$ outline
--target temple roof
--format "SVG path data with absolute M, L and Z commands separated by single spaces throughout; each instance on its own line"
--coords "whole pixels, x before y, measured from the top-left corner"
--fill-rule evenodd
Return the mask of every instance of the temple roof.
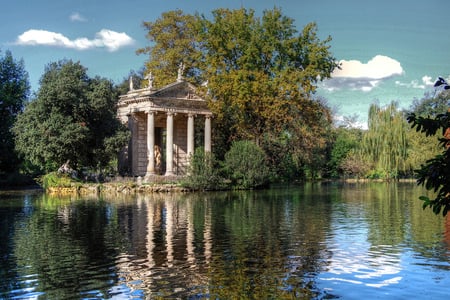
M 148 88 L 138 89 L 136 90 L 132 89 L 126 94 L 119 97 L 118 107 L 120 112 L 129 111 L 127 112 L 146 111 L 168 111 L 186 113 L 211 114 L 211 113 L 207 106 L 207 102 L 197 94 L 195 86 L 188 82 L 181 80 L 167 85 L 159 89 Z

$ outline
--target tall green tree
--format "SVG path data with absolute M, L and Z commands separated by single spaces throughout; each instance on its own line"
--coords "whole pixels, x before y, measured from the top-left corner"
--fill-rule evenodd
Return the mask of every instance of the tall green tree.
M 280 132 L 289 129 L 293 135 L 305 131 L 312 132 L 319 129 L 324 124 L 316 121 L 328 118 L 329 111 L 319 102 L 311 99 L 319 79 L 328 78 L 336 65 L 335 60 L 329 51 L 329 38 L 323 41 L 317 37 L 317 26 L 313 23 L 307 24 L 299 34 L 294 25 L 294 20 L 283 15 L 279 9 L 264 11 L 261 18 L 256 17 L 254 11 L 242 8 L 238 10 L 220 9 L 213 11 L 213 19 L 209 20 L 204 17 L 200 20 L 202 25 L 200 35 L 204 64 L 202 68 L 204 80 L 208 80 L 208 89 L 211 100 L 210 106 L 219 122 L 226 122 L 234 131 L 238 138 L 255 140 L 257 145 L 266 132 Z
M 363 137 L 361 145 L 361 152 L 364 159 L 372 163 L 374 167 L 378 177 L 382 177 L 388 179 L 397 178 L 400 173 L 406 172 L 406 166 L 405 162 L 407 158 L 408 145 L 407 134 L 407 125 L 402 112 L 398 110 L 396 103 L 393 102 L 384 108 L 376 104 L 372 104 L 369 109 L 368 130 Z
M 14 59 L 10 51 L 6 51 L 4 55 L 0 57 L 0 144 L 0 172 L 10 172 L 18 168 L 19 160 L 14 149 L 14 138 L 11 129 L 16 120 L 17 116 L 22 110 L 29 96 L 30 88 L 28 74 L 25 70 L 24 61 Z
M 87 74 L 87 69 L 78 62 L 76 63 L 69 60 L 65 60 L 49 64 L 40 80 L 40 87 L 36 99 L 27 105 L 23 113 L 19 115 L 13 130 L 16 137 L 16 148 L 21 155 L 44 172 L 54 171 L 63 163 L 70 159 L 71 166 L 76 169 L 84 167 L 101 168 L 107 165 L 127 142 L 129 134 L 126 129 L 116 118 L 116 103 L 118 95 L 111 81 L 100 77 L 90 78 Z

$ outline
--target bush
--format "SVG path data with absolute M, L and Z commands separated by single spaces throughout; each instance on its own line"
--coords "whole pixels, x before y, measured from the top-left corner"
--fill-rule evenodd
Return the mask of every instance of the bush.
M 224 181 L 222 176 L 220 176 L 220 172 L 221 168 L 218 161 L 215 158 L 213 154 L 209 152 L 205 152 L 203 148 L 199 147 L 195 151 L 194 155 L 191 156 L 190 161 L 190 165 L 188 171 L 188 175 L 182 183 L 182 185 L 196 190 L 218 190 L 224 188 Z
M 50 187 L 69 187 L 76 181 L 70 177 L 66 174 L 60 174 L 56 172 L 52 172 L 45 175 L 40 178 L 40 183 L 43 188 L 46 189 Z
M 260 187 L 268 183 L 270 175 L 268 166 L 267 166 L 265 153 L 261 148 L 251 141 L 237 141 L 239 142 L 234 142 L 229 151 L 225 155 L 225 170 L 232 183 L 236 188 L 245 189 Z

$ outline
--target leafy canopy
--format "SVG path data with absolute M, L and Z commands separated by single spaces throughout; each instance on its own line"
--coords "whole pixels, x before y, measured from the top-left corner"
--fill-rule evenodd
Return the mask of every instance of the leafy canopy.
M 186 79 L 202 86 L 199 90 L 208 101 L 210 108 L 214 114 L 214 150 L 218 158 L 223 158 L 234 140 L 252 140 L 258 145 L 264 144 L 265 150 L 277 149 L 272 144 L 283 145 L 284 154 L 291 157 L 290 161 L 295 161 L 297 165 L 314 162 L 326 144 L 326 137 L 331 125 L 331 113 L 325 102 L 316 100 L 314 95 L 319 81 L 329 77 L 338 64 L 330 52 L 330 36 L 322 41 L 317 34 L 317 25 L 313 23 L 307 24 L 299 33 L 294 25 L 294 20 L 286 16 L 277 8 L 265 11 L 258 17 L 253 10 L 242 8 L 237 10 L 219 9 L 212 11 L 211 16 L 185 14 L 180 10 L 163 13 L 161 17 L 154 22 L 144 22 L 151 46 L 138 50 L 138 53 L 149 54 L 149 59 L 146 64 L 146 74 L 152 73 L 158 86 L 173 82 L 181 63 L 185 66 L 184 75 Z M 274 162 L 279 159 L 268 159 Z
M 115 106 L 118 96 L 112 83 L 108 80 L 99 77 L 91 78 L 87 75 L 87 70 L 79 63 L 63 60 L 48 65 L 40 81 L 40 87 L 36 99 L 27 105 L 23 113 L 19 115 L 13 130 L 16 137 L 16 148 L 25 158 L 42 171 L 48 172 L 55 170 L 69 159 L 73 168 L 89 167 L 93 168 L 104 167 L 128 141 L 128 134 L 126 130 L 117 119 Z
M 385 107 L 381 107 L 376 104 L 372 104 L 369 109 L 368 131 L 363 136 L 360 148 L 362 157 L 368 162 L 372 164 L 376 173 L 381 172 L 380 176 L 386 179 L 398 178 L 399 174 L 405 172 L 406 168 L 406 161 L 408 153 L 407 126 L 402 112 L 398 110 L 396 102 L 393 102 Z
M 136 54 L 149 54 L 149 59 L 146 63 L 147 74 L 151 72 L 155 79 L 154 86 L 159 87 L 172 83 L 177 76 L 178 69 L 182 61 L 187 68 L 184 72 L 189 75 L 194 75 L 194 70 L 198 57 L 198 42 L 195 28 L 196 24 L 196 17 L 192 15 L 186 15 L 180 10 L 164 12 L 160 18 L 153 22 L 143 22 L 143 26 L 147 31 L 147 38 L 153 45 L 138 49 Z
M 11 129 L 16 120 L 17 116 L 22 110 L 29 95 L 30 88 L 28 74 L 25 69 L 23 60 L 15 60 L 10 51 L 6 51 L 4 55 L 0 57 L 0 144 L 0 171 L 10 172 L 15 168 L 18 163 L 18 158 L 14 150 L 14 138 Z
M 444 150 L 433 158 L 428 160 L 417 172 L 418 178 L 417 183 L 423 185 L 429 190 L 432 190 L 437 193 L 435 199 L 431 199 L 425 196 L 419 198 L 424 201 L 423 208 L 430 207 L 436 215 L 441 212 L 445 216 L 450 209 L 450 149 L 449 145 L 450 135 L 449 131 L 450 125 L 450 111 L 445 113 L 439 114 L 434 117 L 435 118 L 418 116 L 414 113 L 410 113 L 407 119 L 411 126 L 419 132 L 423 133 L 427 136 L 433 136 L 438 133 L 443 136 L 439 140 L 439 144 Z
M 321 106 L 310 99 L 315 90 L 318 80 L 329 77 L 336 65 L 335 60 L 330 53 L 328 43 L 331 38 L 321 41 L 317 36 L 317 26 L 313 23 L 308 24 L 299 35 L 293 24 L 294 20 L 283 15 L 279 9 L 264 11 L 262 18 L 257 18 L 253 10 L 241 9 L 237 10 L 220 9 L 213 11 L 213 21 L 208 20 L 204 16 L 200 21 L 200 37 L 203 55 L 202 76 L 204 80 L 208 80 L 208 91 L 211 99 L 210 106 L 217 118 L 218 122 L 228 122 L 240 138 L 259 140 L 264 132 L 269 131 L 281 132 L 288 128 L 292 130 L 297 129 L 298 121 L 309 126 L 314 126 L 318 118 L 327 113 Z

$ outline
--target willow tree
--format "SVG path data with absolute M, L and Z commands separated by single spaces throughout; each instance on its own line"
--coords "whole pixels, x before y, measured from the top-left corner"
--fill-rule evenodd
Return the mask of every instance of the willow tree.
M 406 171 L 406 162 L 408 151 L 408 144 L 407 133 L 408 127 L 402 112 L 398 110 L 396 103 L 392 103 L 383 108 L 376 104 L 372 104 L 369 109 L 368 126 L 368 131 L 364 134 L 361 145 L 361 151 L 362 157 L 373 165 L 376 176 L 383 177 L 387 179 L 393 178 L 397 178 L 399 174 Z

